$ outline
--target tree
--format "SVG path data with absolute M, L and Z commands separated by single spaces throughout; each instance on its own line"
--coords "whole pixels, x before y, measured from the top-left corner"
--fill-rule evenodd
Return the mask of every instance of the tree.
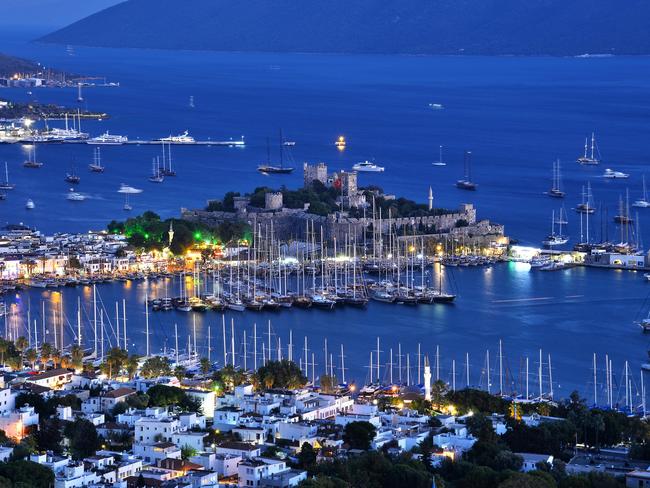
M 47 488 L 54 486 L 54 472 L 46 467 L 34 462 L 23 460 L 18 460 L 5 463 L 0 463 L 0 476 L 12 481 L 14 487 Z
M 307 442 L 304 442 L 298 455 L 298 462 L 299 466 L 303 469 L 309 469 L 316 464 L 317 454 L 312 445 Z
M 259 385 L 263 385 L 267 388 L 278 388 L 295 389 L 300 388 L 307 383 L 307 379 L 303 374 L 298 365 L 292 361 L 284 359 L 280 361 L 270 361 L 265 365 L 259 368 L 256 374 L 256 379 Z
M 448 385 L 441 380 L 437 380 L 432 384 L 431 393 L 431 402 L 433 407 L 438 411 L 444 403 L 448 392 Z
M 53 348 L 51 344 L 46 342 L 43 342 L 41 346 L 41 358 L 40 358 L 43 365 L 46 365 L 47 363 L 51 358 L 53 350 Z
M 83 363 L 83 349 L 77 343 L 70 348 L 71 365 L 74 369 L 78 371 L 82 369 Z
M 143 365 L 141 373 L 144 378 L 155 378 L 161 376 L 169 376 L 171 373 L 171 369 L 167 360 L 159 356 L 153 356 L 155 357 L 148 358 Z
M 41 422 L 40 428 L 34 435 L 37 447 L 40 451 L 52 451 L 57 454 L 60 454 L 63 450 L 61 439 L 62 441 L 61 428 L 61 423 L 59 419 L 55 417 L 52 417 Z
M 334 392 L 338 383 L 336 377 L 328 375 L 324 375 L 320 377 L 320 383 L 321 391 L 326 394 Z
M 343 441 L 353 449 L 369 450 L 372 441 L 375 437 L 376 433 L 376 429 L 374 425 L 368 422 L 361 421 L 347 423 L 344 429 Z
M 28 345 L 28 340 L 23 336 L 21 336 L 16 339 L 15 344 L 16 349 L 22 353 L 23 351 L 27 349 Z
M 146 408 L 149 404 L 150 399 L 148 395 L 144 393 L 139 392 L 135 395 L 131 395 L 127 397 L 125 403 L 130 407 L 137 409 L 142 409 Z
M 179 365 L 174 368 L 174 376 L 180 381 L 182 381 L 186 376 L 187 372 L 186 368 L 180 365 Z
M 202 374 L 207 375 L 209 372 L 211 368 L 211 364 L 208 358 L 203 357 L 205 358 L 201 358 L 200 363 L 200 367 Z
M 181 458 L 184 460 L 197 455 L 197 450 L 191 446 L 187 445 L 183 445 L 181 448 Z
M 95 426 L 90 422 L 84 419 L 77 419 L 75 422 L 68 425 L 65 430 L 65 434 L 68 438 L 70 442 L 70 450 L 74 459 L 79 460 L 93 455 L 100 446 L 100 441 Z
M 136 355 L 130 355 L 127 360 L 125 366 L 129 379 L 133 379 L 135 376 L 137 372 L 139 363 L 139 357 Z
M 165 407 L 170 406 L 174 406 L 184 410 L 196 412 L 200 412 L 200 406 L 199 402 L 185 393 L 185 391 L 179 388 L 163 385 L 156 385 L 146 391 L 149 398 L 149 406 L 160 406 Z
M 9 347 L 8 343 L 4 340 L 0 340 L 0 361 L 4 366 L 5 362 L 4 359 Z
M 497 486 L 500 488 L 555 488 L 556 484 L 552 477 L 549 474 L 550 479 L 529 474 L 519 473 L 515 473 Z
M 108 374 L 109 378 L 112 378 L 114 374 L 118 374 L 126 362 L 128 358 L 127 352 L 122 349 L 118 347 L 112 347 L 106 355 L 106 359 L 105 361 L 108 368 Z
M 467 417 L 465 422 L 470 433 L 478 439 L 487 442 L 492 443 L 496 442 L 496 434 L 494 430 L 492 422 L 485 414 L 479 413 Z

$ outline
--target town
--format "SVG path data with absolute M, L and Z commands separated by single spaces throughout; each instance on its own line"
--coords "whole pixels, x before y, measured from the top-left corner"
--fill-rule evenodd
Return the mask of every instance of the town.
M 190 369 L 163 356 L 137 357 L 118 347 L 110 349 L 102 362 L 91 359 L 78 345 L 59 352 L 48 341 L 31 350 L 23 336 L 12 342 L 2 340 L 0 350 L 5 365 L 2 385 L 0 475 L 18 485 L 61 488 L 90 487 L 243 487 L 404 486 L 406 479 L 411 486 L 492 487 L 591 487 L 644 486 L 650 478 L 650 447 L 646 443 L 648 425 L 643 419 L 608 410 L 591 409 L 576 393 L 564 401 L 523 401 L 472 389 L 454 390 L 441 380 L 434 380 L 435 367 L 425 356 L 421 385 L 398 384 L 361 388 L 339 382 L 329 371 L 321 372 L 316 383 L 310 382 L 294 361 L 270 356 L 254 370 L 232 366 L 228 350 L 223 364 L 217 365 L 204 356 Z

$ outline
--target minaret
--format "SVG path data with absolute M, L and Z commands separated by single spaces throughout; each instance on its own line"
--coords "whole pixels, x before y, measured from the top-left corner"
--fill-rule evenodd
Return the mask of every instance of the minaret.
M 174 235 L 173 225 L 173 221 L 171 219 L 170 221 L 170 225 L 168 233 L 168 247 L 171 247 L 172 242 Z
M 431 185 L 429 188 L 428 201 L 429 211 L 433 210 L 433 195 Z
M 431 370 L 428 358 L 428 356 L 424 356 L 424 382 L 425 396 L 425 400 L 431 401 L 431 381 L 432 377 Z

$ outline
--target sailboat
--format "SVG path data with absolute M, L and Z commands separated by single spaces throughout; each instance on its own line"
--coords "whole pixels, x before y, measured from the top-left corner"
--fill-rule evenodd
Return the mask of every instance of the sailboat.
M 28 158 L 22 165 L 26 168 L 32 168 L 36 169 L 42 167 L 44 163 L 38 162 L 37 163 L 35 156 L 36 148 L 35 144 L 30 147 Z
M 560 161 L 558 160 L 553 163 L 553 170 L 552 187 L 547 193 L 550 197 L 559 198 L 564 198 L 565 192 L 561 190 L 561 182 L 560 165 Z
M 456 187 L 460 189 L 473 191 L 477 189 L 477 184 L 471 181 L 471 151 L 466 151 L 464 158 L 464 177 L 456 182 Z
M 650 207 L 650 202 L 648 201 L 645 180 L 645 175 L 643 175 L 642 178 L 643 190 L 643 194 L 642 198 L 639 199 L 634 202 L 633 202 L 632 206 L 640 208 L 646 208 Z
M 576 206 L 576 212 L 586 214 L 592 214 L 596 211 L 593 205 L 592 206 L 593 198 L 591 189 L 590 182 L 587 183 L 587 188 L 586 193 L 583 185 L 582 198 L 582 202 Z
M 65 178 L 63 179 L 67 182 L 72 184 L 76 184 L 80 183 L 80 176 L 75 173 L 74 162 L 71 165 L 71 171 L 67 173 Z
M 441 144 L 439 147 L 439 159 L 431 164 L 435 165 L 433 166 L 446 166 L 446 164 L 443 160 L 442 151 L 443 147 Z
M 622 196 L 619 196 L 619 213 L 614 216 L 614 222 L 621 224 L 632 224 L 635 220 L 630 216 L 629 209 L 629 191 L 626 190 L 626 201 L 624 205 L 623 201 Z
M 173 177 L 176 176 L 176 172 L 172 169 L 171 148 L 171 144 L 168 144 L 167 154 L 167 158 L 165 156 L 165 144 L 163 141 L 162 145 L 163 153 L 163 163 L 162 168 L 159 168 L 160 175 Z M 166 160 L 168 161 L 166 165 Z
M 287 147 L 284 143 L 284 139 L 280 131 L 280 165 L 276 166 L 272 165 L 270 161 L 270 145 L 267 137 L 267 163 L 258 166 L 257 170 L 262 173 L 267 174 L 273 173 L 276 174 L 289 174 L 293 172 L 294 168 L 292 167 L 284 167 L 283 163 L 284 155 L 284 148 Z
M 0 190 L 12 190 L 15 188 L 15 184 L 13 184 L 9 182 L 8 171 L 8 166 L 6 160 L 5 163 L 5 181 L 1 183 L 0 184 Z
M 152 174 L 149 178 L 149 181 L 153 183 L 161 183 L 164 181 L 164 177 L 161 173 L 160 170 L 160 166 L 157 158 L 154 158 L 153 161 L 152 170 Z
M 101 158 L 100 147 L 96 147 L 94 153 L 93 163 L 89 164 L 89 167 L 90 171 L 98 173 L 103 173 L 105 169 L 105 168 L 101 163 Z
M 556 221 L 555 214 L 555 210 L 553 210 L 552 215 L 552 228 L 551 233 L 546 239 L 542 241 L 543 245 L 550 247 L 556 246 L 563 245 L 567 243 L 569 239 L 568 237 L 562 234 L 562 227 L 566 222 L 566 218 L 563 214 L 563 206 L 559 212 L 559 217 Z M 556 235 L 555 228 L 556 223 L 559 227 L 558 232 Z
M 132 207 L 129 202 L 129 193 L 125 193 L 125 202 L 123 208 L 123 210 L 127 211 L 131 211 L 132 209 Z
M 589 154 L 589 138 L 587 137 L 585 138 L 584 153 L 583 155 L 577 158 L 577 162 L 583 165 L 598 165 L 600 161 L 596 156 L 597 147 L 596 146 L 595 135 L 592 131 L 591 138 L 591 148 Z

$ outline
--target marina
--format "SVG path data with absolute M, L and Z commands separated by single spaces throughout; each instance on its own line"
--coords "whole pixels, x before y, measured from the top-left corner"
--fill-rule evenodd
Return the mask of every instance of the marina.
M 617 114 L 599 112 L 569 125 L 554 122 L 572 108 L 554 101 L 549 108 L 544 85 L 533 98 L 522 87 L 558 67 L 581 73 L 581 82 L 564 89 L 582 103 L 593 103 L 591 92 L 583 90 L 585 62 L 593 79 L 606 84 L 607 97 L 617 96 L 617 75 L 604 63 L 615 63 L 625 72 L 645 73 L 641 59 L 523 60 L 531 74 L 523 74 L 510 59 L 477 59 L 488 72 L 507 71 L 510 80 L 491 79 L 507 88 L 492 102 L 475 90 L 475 79 L 461 75 L 460 60 L 437 58 L 423 60 L 394 59 L 366 74 L 369 58 L 362 56 L 331 56 L 323 66 L 299 56 L 283 56 L 283 70 L 266 70 L 264 66 L 279 64 L 269 55 L 206 54 L 225 65 L 232 78 L 215 83 L 189 75 L 205 67 L 197 64 L 186 73 L 177 71 L 178 84 L 191 85 L 196 107 L 189 109 L 186 94 L 176 102 L 177 85 L 168 81 L 147 90 L 146 74 L 132 74 L 132 67 L 144 60 L 162 68 L 172 65 L 177 53 L 130 51 L 123 66 L 125 52 L 90 48 L 73 59 L 46 45 L 52 62 L 83 63 L 86 73 L 94 63 L 115 66 L 109 77 L 123 81 L 118 89 L 84 91 L 85 103 L 110 108 L 111 118 L 103 121 L 83 120 L 83 133 L 128 135 L 128 144 L 101 146 L 102 174 L 81 174 L 85 202 L 71 203 L 64 198 L 70 187 L 62 180 L 73 158 L 83 167 L 95 160 L 92 146 L 84 141 L 60 144 L 36 144 L 41 168 L 33 172 L 20 166 L 29 153 L 21 144 L 0 145 L 0 161 L 7 161 L 10 181 L 15 187 L 0 204 L 3 215 L 50 233 L 104 228 L 108 222 L 125 214 L 124 207 L 137 214 L 151 209 L 166 217 L 179 215 L 179 207 L 204 208 L 208 199 L 261 186 L 301 187 L 302 172 L 276 176 L 256 172 L 259 161 L 266 161 L 266 137 L 279 129 L 278 117 L 257 119 L 247 116 L 270 99 L 275 115 L 299 102 L 305 109 L 281 123 L 296 145 L 291 147 L 297 162 L 325 160 L 335 169 L 348 168 L 374 154 L 386 171 L 360 175 L 360 185 L 382 185 L 387 192 L 426 203 L 429 186 L 434 206 L 456 208 L 463 201 L 473 201 L 483 216 L 502 222 L 521 247 L 537 248 L 547 233 L 552 210 L 559 211 L 559 200 L 548 197 L 551 161 L 562 160 L 561 185 L 569 221 L 562 229 L 571 238 L 567 246 L 605 241 L 605 235 L 620 236 L 620 226 L 613 222 L 621 193 L 630 185 L 630 206 L 642 196 L 642 178 L 647 157 L 641 147 L 628 142 L 643 139 L 644 123 L 620 128 L 607 123 Z M 367 355 L 378 335 L 400 334 L 413 352 L 418 343 L 437 343 L 460 363 L 467 348 L 475 371 L 485 354 L 485 345 L 503 339 L 511 354 L 537 356 L 539 347 L 552 353 L 556 395 L 568 395 L 573 387 L 585 391 L 593 352 L 611 355 L 618 366 L 628 360 L 635 371 L 645 361 L 647 344 L 633 318 L 648 292 L 638 257 L 612 252 L 592 263 L 584 263 L 569 249 L 559 245 L 556 253 L 540 255 L 542 259 L 483 265 L 449 258 L 443 267 L 454 275 L 453 284 L 444 280 L 444 288 L 457 296 L 453 304 L 396 304 L 389 292 L 366 293 L 367 306 L 335 305 L 317 299 L 317 305 L 303 310 L 299 305 L 254 311 L 241 303 L 222 310 L 154 312 L 150 306 L 151 349 L 160 350 L 172 340 L 174 322 L 186 336 L 195 316 L 198 328 L 234 318 L 238 327 L 271 321 L 285 342 L 290 329 L 322 345 L 325 335 L 332 344 L 344 343 L 355 378 L 367 377 Z M 118 277 L 96 285 L 108 311 L 124 299 L 134 332 L 133 346 L 143 351 L 145 289 L 152 299 L 181 297 L 178 275 L 149 280 Z M 430 89 L 414 82 L 398 101 L 388 90 L 380 111 L 405 125 L 399 128 L 363 123 L 378 118 L 378 104 L 362 92 L 368 83 L 387 78 L 397 67 L 411 76 L 425 68 L 446 110 L 434 111 L 426 107 Z M 148 183 L 152 158 L 161 156 L 160 136 L 181 134 L 186 127 L 196 141 L 210 143 L 211 133 L 247 134 L 242 150 L 218 154 L 206 150 L 209 144 L 177 144 L 173 151 L 173 170 L 179 175 L 158 185 Z M 67 316 L 74 317 L 76 297 L 80 294 L 86 304 L 92 284 L 51 288 L 30 288 L 5 294 L 6 303 L 37 303 L 62 293 Z M 586 133 L 590 135 L 597 128 L 598 141 L 616 161 L 594 154 L 604 165 L 630 175 L 627 181 L 602 179 L 604 169 L 573 163 Z M 294 101 L 284 90 L 308 68 L 322 79 L 312 89 L 336 99 L 338 112 L 346 116 L 342 126 L 331 116 L 312 116 L 331 113 L 331 104 L 311 91 Z M 453 184 L 462 176 L 466 149 L 472 152 L 471 182 L 480 186 L 477 192 L 462 192 Z M 517 118 L 524 95 L 529 102 L 531 119 L 545 130 L 536 132 Z M 78 95 L 76 88 L 47 92 L 55 103 L 72 104 Z M 331 76 L 345 66 L 351 98 L 337 99 L 343 84 Z M 233 117 L 218 120 L 214 126 L 201 124 L 196 113 L 212 118 L 217 112 L 207 100 Z M 426 261 L 425 283 L 438 290 L 437 268 Z M 415 291 L 420 279 L 417 259 L 408 275 L 408 288 Z M 577 212 L 583 185 L 589 222 Z M 288 276 L 292 293 L 302 281 L 293 270 Z M 641 237 L 647 236 L 644 209 L 639 207 Z M 633 99 L 644 99 L 647 90 L 641 79 Z M 577 358 L 571 343 L 585 343 L 586 352 Z M 246 97 L 233 97 L 237 83 L 246 87 Z M 519 124 L 527 136 L 519 138 L 512 124 Z M 402 115 L 406 107 L 422 107 L 406 117 Z M 432 166 L 432 160 L 441 160 L 444 143 L 444 166 Z M 222 271 L 219 283 L 229 281 L 229 270 Z M 135 101 L 150 103 L 146 112 L 138 108 Z M 208 289 L 212 293 L 212 279 L 201 276 Z M 304 277 L 310 289 L 312 273 L 310 268 Z M 114 100 L 118 90 L 124 95 L 124 103 Z M 364 272 L 365 278 L 378 281 L 378 275 Z M 154 99 L 166 100 L 164 107 L 156 106 Z M 361 105 L 349 111 L 353 98 Z M 554 272 L 536 272 L 544 265 Z M 399 279 L 407 285 L 404 267 Z M 17 99 L 28 95 L 16 88 Z M 33 46 L 22 46 L 27 57 Z M 36 208 L 24 208 L 29 198 Z M 540 148 L 532 158 L 529 147 Z M 191 269 L 186 272 L 192 292 Z M 316 271 L 317 291 L 322 273 Z M 462 101 L 476 95 L 474 104 Z M 326 275 L 333 281 L 333 266 Z M 83 207 L 83 214 L 69 210 Z

